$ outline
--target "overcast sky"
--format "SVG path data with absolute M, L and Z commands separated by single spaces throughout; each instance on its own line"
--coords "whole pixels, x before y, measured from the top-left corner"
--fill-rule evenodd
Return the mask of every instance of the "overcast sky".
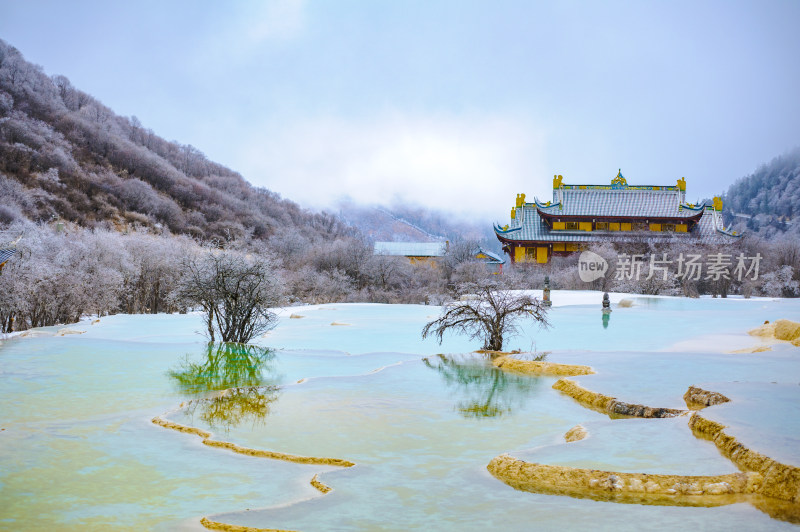
M 307 206 L 325 206 L 345 195 L 360 201 L 390 203 L 397 198 L 468 215 L 504 222 L 518 192 L 550 199 L 552 174 L 562 174 L 566 183 L 608 184 L 620 168 L 630 184 L 672 184 L 685 175 L 691 200 L 718 194 L 736 179 L 800 143 L 800 1 L 736 1 L 585 2 L 382 0 L 346 1 L 86 1 L 0 0 L 0 36 L 51 74 L 62 74 L 120 114 L 135 116 L 162 137 L 195 146 L 212 159 L 240 172 L 248 180 Z

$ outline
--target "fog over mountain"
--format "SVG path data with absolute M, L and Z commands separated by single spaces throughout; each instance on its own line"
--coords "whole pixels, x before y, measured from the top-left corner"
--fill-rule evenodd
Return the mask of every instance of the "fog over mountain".
M 265 239 L 282 233 L 313 239 L 359 234 L 378 240 L 398 240 L 475 239 L 493 245 L 490 220 L 456 220 L 453 216 L 404 204 L 374 207 L 347 202 L 340 205 L 339 215 L 308 210 L 266 189 L 254 187 L 237 172 L 207 159 L 203 153 L 191 146 L 165 140 L 133 118 L 118 115 L 91 96 L 74 87 L 65 76 L 48 76 L 41 67 L 27 62 L 19 51 L 0 39 L 0 195 L 0 222 L 9 223 L 21 218 L 36 221 L 63 220 L 88 228 L 105 227 L 122 231 L 137 228 L 188 235 L 205 240 Z

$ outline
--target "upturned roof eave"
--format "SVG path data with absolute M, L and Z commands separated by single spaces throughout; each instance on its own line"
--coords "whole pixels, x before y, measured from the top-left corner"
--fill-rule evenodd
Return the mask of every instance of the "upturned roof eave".
M 669 233 L 655 234 L 646 231 L 604 232 L 595 231 L 589 232 L 565 232 L 559 231 L 558 234 L 547 233 L 526 238 L 509 238 L 498 234 L 497 238 L 501 243 L 519 245 L 542 243 L 608 242 L 612 241 L 616 242 L 637 241 L 643 238 L 652 241 L 706 241 L 714 235 L 691 233 Z M 738 239 L 742 235 L 732 235 L 718 230 L 717 233 L 733 239 Z
M 560 214 L 550 213 L 537 208 L 537 213 L 542 218 L 551 221 L 555 218 L 567 220 L 617 221 L 634 220 L 660 220 L 668 222 L 677 222 L 692 221 L 697 222 L 702 216 L 704 212 L 698 212 L 689 216 L 684 216 L 672 217 L 660 215 L 648 215 L 646 214 L 634 216 L 613 216 L 605 215 L 583 214 L 579 215 L 571 214 Z

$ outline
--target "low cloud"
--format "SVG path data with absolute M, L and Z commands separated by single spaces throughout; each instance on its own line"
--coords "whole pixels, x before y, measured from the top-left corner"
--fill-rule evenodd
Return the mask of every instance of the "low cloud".
M 373 120 L 350 121 L 339 118 L 329 118 L 302 122 L 261 136 L 250 143 L 237 158 L 244 164 L 240 169 L 253 184 L 264 186 L 306 206 L 320 207 L 331 206 L 345 196 L 358 202 L 387 204 L 397 200 L 466 215 L 473 213 L 500 221 L 505 218 L 517 192 L 547 190 L 548 181 L 543 158 L 543 135 L 511 117 L 460 115 L 456 117 L 392 115 Z

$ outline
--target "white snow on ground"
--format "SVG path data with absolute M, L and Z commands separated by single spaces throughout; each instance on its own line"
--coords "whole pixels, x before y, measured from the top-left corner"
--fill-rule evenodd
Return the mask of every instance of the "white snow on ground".
M 551 299 L 554 307 L 578 305 L 594 305 L 601 306 L 604 292 L 591 290 L 551 290 Z M 617 305 L 621 300 L 625 299 L 632 300 L 637 298 L 672 299 L 688 299 L 678 296 L 654 295 L 633 294 L 629 293 L 609 292 L 609 299 L 612 305 Z M 730 296 L 725 300 L 734 301 L 775 301 L 781 298 L 754 297 L 747 299 L 740 296 Z M 540 299 L 543 298 L 543 290 L 528 290 L 526 291 L 515 291 L 515 292 L 531 294 Z M 697 299 L 712 299 L 712 296 L 703 296 Z
M 551 290 L 552 307 L 595 305 L 600 308 L 602 304 L 603 292 L 590 290 Z M 343 310 L 357 306 L 377 305 L 386 306 L 381 304 L 363 303 L 333 303 L 329 304 L 304 304 L 292 306 L 278 307 L 271 309 L 280 318 L 288 318 L 293 314 L 305 316 L 305 314 L 323 310 L 328 311 Z M 169 320 L 168 316 L 185 316 L 189 321 L 198 322 L 187 337 L 186 331 L 174 331 L 184 341 L 201 340 L 203 327 L 199 320 L 201 313 L 196 311 L 181 315 L 158 314 L 154 315 L 129 315 L 142 319 L 154 319 L 153 324 L 162 319 Z M 674 296 L 648 295 L 627 293 L 609 292 L 609 297 L 613 310 L 623 299 L 633 301 L 633 306 L 637 306 L 637 299 L 658 299 L 680 301 L 693 301 L 690 299 Z M 70 329 L 83 330 L 92 325 L 104 325 L 126 319 L 124 313 L 100 318 L 95 315 L 85 317 L 75 324 L 69 324 Z M 28 336 L 45 336 L 54 335 L 60 330 L 68 327 L 65 323 L 57 326 L 35 328 L 30 331 Z M 723 301 L 756 302 L 780 301 L 780 298 L 755 297 L 746 300 L 740 296 L 730 296 Z M 0 340 L 6 340 L 26 333 L 26 331 L 17 331 L 10 333 L 0 333 Z M 725 342 L 737 342 L 737 339 L 717 336 L 710 336 L 707 343 L 715 344 L 723 337 Z M 514 293 L 528 293 L 542 300 L 543 290 L 521 290 Z M 441 306 L 419 306 L 430 309 L 430 316 L 438 316 Z M 690 350 L 681 340 L 671 348 L 677 350 Z M 169 332 L 158 329 L 154 336 L 169 336 Z M 711 300 L 711 296 L 702 296 L 698 301 Z M 751 346 L 738 344 L 731 349 Z M 412 307 L 416 305 L 396 305 L 400 307 Z M 137 335 L 141 338 L 145 338 L 149 335 Z

